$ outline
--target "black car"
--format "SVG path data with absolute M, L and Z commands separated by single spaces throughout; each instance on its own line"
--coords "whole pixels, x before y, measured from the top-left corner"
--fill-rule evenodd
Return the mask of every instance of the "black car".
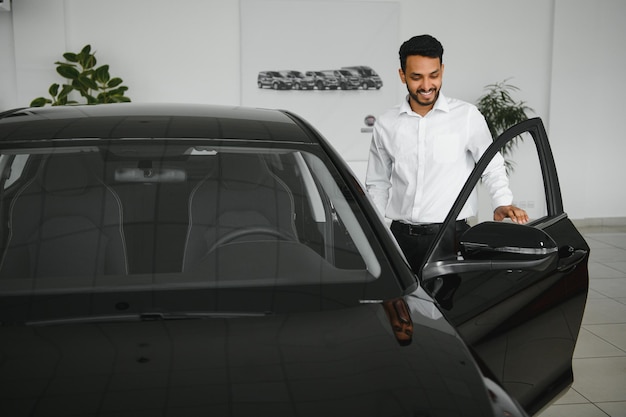
M 537 411 L 572 383 L 572 355 L 579 331 L 588 287 L 588 246 L 564 212 L 555 167 L 541 120 L 532 118 L 502 135 L 485 154 L 452 208 L 421 271 L 411 271 L 389 231 L 344 161 L 310 124 L 290 112 L 239 107 L 128 103 L 19 109 L 0 113 L 1 230 L 0 293 L 0 416 L 523 416 Z M 462 237 L 460 252 L 443 245 L 441 237 L 455 229 L 454 221 L 489 160 L 501 146 L 522 132 L 529 132 L 536 146 L 545 185 L 547 215 L 526 224 L 479 222 Z

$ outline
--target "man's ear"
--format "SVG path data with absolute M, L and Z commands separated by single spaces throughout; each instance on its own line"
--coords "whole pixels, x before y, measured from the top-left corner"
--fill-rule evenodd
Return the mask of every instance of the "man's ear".
M 400 78 L 403 84 L 406 84 L 406 79 L 404 71 L 403 71 L 401 67 L 398 71 L 399 73 Z

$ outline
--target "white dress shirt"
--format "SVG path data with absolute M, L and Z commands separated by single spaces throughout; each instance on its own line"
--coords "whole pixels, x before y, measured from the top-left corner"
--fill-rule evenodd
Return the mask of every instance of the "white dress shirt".
M 474 105 L 460 100 L 447 98 L 441 92 L 432 110 L 423 117 L 412 111 L 407 99 L 383 114 L 374 125 L 366 177 L 366 188 L 379 211 L 386 218 L 412 224 L 425 223 L 439 223 L 443 221 L 476 163 L 492 141 L 485 119 Z M 513 199 L 502 156 L 498 153 L 483 174 L 482 180 L 491 195 L 493 208 L 511 204 Z M 475 189 L 457 219 L 465 219 L 476 214 L 478 203 Z

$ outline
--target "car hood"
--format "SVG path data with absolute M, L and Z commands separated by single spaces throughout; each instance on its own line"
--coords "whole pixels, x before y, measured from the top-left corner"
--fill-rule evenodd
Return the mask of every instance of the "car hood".
M 422 300 L 409 302 L 414 327 L 411 342 L 403 345 L 396 340 L 388 316 L 380 303 L 333 311 L 252 317 L 116 322 L 97 322 L 28 326 L 9 326 L 1 328 L 0 407 L 3 415 L 54 415 L 58 416 L 107 415 L 205 415 L 237 416 L 254 415 L 343 416 L 486 416 L 492 413 L 482 377 L 463 343 L 433 305 Z

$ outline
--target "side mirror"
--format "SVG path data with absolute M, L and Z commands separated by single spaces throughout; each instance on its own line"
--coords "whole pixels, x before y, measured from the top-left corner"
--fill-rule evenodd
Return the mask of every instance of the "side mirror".
M 505 222 L 483 222 L 467 230 L 459 239 L 462 259 L 436 261 L 430 264 L 426 264 L 422 272 L 422 281 L 425 287 L 444 309 L 451 309 L 454 294 L 460 285 L 462 279 L 460 274 L 467 273 L 520 270 L 542 272 L 556 267 L 559 256 L 557 245 L 553 239 L 543 231 L 529 226 Z
M 469 229 L 461 236 L 460 241 L 461 254 L 465 260 L 478 260 L 489 259 L 494 261 L 501 260 L 517 261 L 522 260 L 533 260 L 545 258 L 546 256 L 558 251 L 557 245 L 553 239 L 543 231 L 529 226 L 505 222 L 483 222 Z

